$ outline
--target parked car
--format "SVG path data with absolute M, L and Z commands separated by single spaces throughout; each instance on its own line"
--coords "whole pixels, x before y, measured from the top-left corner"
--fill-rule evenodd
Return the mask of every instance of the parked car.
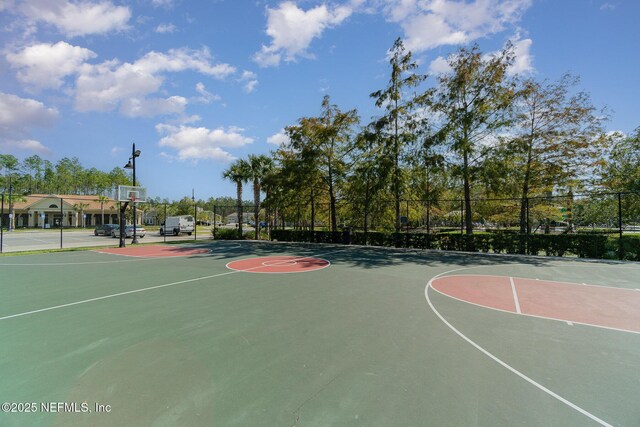
M 107 236 L 111 236 L 113 230 L 119 228 L 119 224 L 104 224 L 96 227 L 94 231 L 94 235 L 96 236 L 100 235 Z
M 133 237 L 134 229 L 133 225 L 126 225 L 125 228 L 125 238 L 131 238 Z M 135 230 L 137 238 L 143 238 L 146 234 L 146 230 L 141 226 L 136 226 L 136 230 Z M 111 236 L 115 238 L 119 238 L 120 234 L 120 229 L 119 227 L 111 231 Z

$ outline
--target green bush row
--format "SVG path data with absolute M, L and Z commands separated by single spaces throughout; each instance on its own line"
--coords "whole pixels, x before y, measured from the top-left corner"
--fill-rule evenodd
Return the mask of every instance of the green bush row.
M 525 235 L 498 232 L 492 233 L 479 233 L 471 235 L 462 234 L 440 233 L 436 234 L 414 233 L 350 232 L 309 231 L 287 230 L 273 230 L 271 235 L 272 240 L 292 242 L 306 242 L 348 244 L 456 251 L 557 256 L 575 256 L 583 258 L 606 259 L 620 259 L 640 261 L 640 236 L 625 236 L 621 239 L 603 234 Z

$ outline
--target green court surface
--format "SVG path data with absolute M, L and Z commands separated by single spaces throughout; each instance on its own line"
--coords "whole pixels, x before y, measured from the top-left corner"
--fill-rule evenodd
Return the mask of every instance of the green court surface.
M 139 425 L 268 426 L 543 426 L 640 426 L 640 307 L 634 303 L 640 284 L 640 264 L 412 251 L 327 245 L 216 242 L 209 244 L 172 246 L 168 253 L 102 253 L 91 251 L 0 257 L 0 401 L 9 403 L 0 414 L 1 426 Z M 480 285 L 486 275 L 504 281 L 507 293 Z M 527 315 L 526 310 L 545 310 L 555 303 L 558 313 L 544 316 Z M 486 308 L 493 303 L 515 303 L 516 310 Z M 244 264 L 249 258 L 260 258 L 253 268 Z M 446 294 L 468 289 L 462 297 Z M 457 283 L 449 276 L 464 276 Z M 626 326 L 610 327 L 612 321 Z

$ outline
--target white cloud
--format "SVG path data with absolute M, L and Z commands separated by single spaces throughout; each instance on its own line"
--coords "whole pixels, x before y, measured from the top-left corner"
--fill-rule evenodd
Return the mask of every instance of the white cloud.
M 176 2 L 176 0 L 151 0 L 152 5 L 156 7 L 163 7 L 168 9 L 174 7 Z
M 123 101 L 120 108 L 121 113 L 129 117 L 151 117 L 159 115 L 179 115 L 183 113 L 187 104 L 187 99 L 180 96 L 172 96 L 166 99 L 160 98 L 140 99 L 134 98 L 130 98 Z
M 2 141 L 2 146 L 8 148 L 14 148 L 47 154 L 51 151 L 39 142 L 30 138 L 30 128 L 35 127 L 51 127 L 58 117 L 58 111 L 52 108 L 48 108 L 40 102 L 32 99 L 21 98 L 15 95 L 0 92 L 0 141 Z
M 444 45 L 454 45 L 468 43 L 482 37 L 497 33 L 518 22 L 523 14 L 532 4 L 532 0 L 476 0 L 472 1 L 448 0 L 395 0 L 381 2 L 384 13 L 389 21 L 399 23 L 405 34 L 405 45 L 410 51 L 418 52 Z
M 208 49 L 193 50 L 184 48 L 179 49 L 171 49 L 166 54 L 153 51 L 150 52 L 133 64 L 135 68 L 143 72 L 154 73 L 166 71 L 177 72 L 190 69 L 215 78 L 222 79 L 235 72 L 235 68 L 227 64 L 211 64 L 212 57 Z
M 249 93 L 253 92 L 258 84 L 258 81 L 256 80 L 252 80 L 244 84 L 243 88 L 245 92 Z
M 429 68 L 429 73 L 434 75 L 451 73 L 452 69 L 447 59 L 439 55 L 435 60 L 431 61 Z
M 196 102 L 207 104 L 222 99 L 217 95 L 212 93 L 206 90 L 205 85 L 201 82 L 196 83 L 196 90 L 201 96 L 195 99 Z
M 288 144 L 290 141 L 290 139 L 283 128 L 279 132 L 267 138 L 267 143 L 274 145 L 279 147 Z
M 463 44 L 471 39 L 464 31 L 457 30 L 439 16 L 432 14 L 420 14 L 410 18 L 402 24 L 406 37 L 406 49 L 413 51 L 420 51 L 429 49 L 444 45 L 452 45 Z
M 42 22 L 52 25 L 64 34 L 70 37 L 94 34 L 103 34 L 113 31 L 126 29 L 131 15 L 130 8 L 123 6 L 116 6 L 109 1 L 101 1 L 97 2 L 85 0 L 78 1 L 58 0 L 31 0 L 20 3 L 19 9 L 29 19 L 35 22 Z
M 611 11 L 616 9 L 616 5 L 606 2 L 600 6 L 600 10 L 607 11 Z
M 170 23 L 166 24 L 162 23 L 164 24 L 160 24 L 156 27 L 155 32 L 163 34 L 166 33 L 172 33 L 176 31 L 177 29 L 174 25 Z
M 163 147 L 171 147 L 177 151 L 177 157 L 181 160 L 192 160 L 209 159 L 225 161 L 233 160 L 234 158 L 230 153 L 224 150 L 224 148 L 238 148 L 252 143 L 253 139 L 243 135 L 243 129 L 235 127 L 210 129 L 204 127 L 176 126 L 165 124 L 158 124 L 155 129 L 161 134 L 165 135 L 159 140 L 159 145 Z
M 271 44 L 267 46 L 263 45 L 260 51 L 254 55 L 254 60 L 262 67 L 276 66 L 283 60 L 288 62 L 294 61 L 299 57 L 311 57 L 307 50 L 314 38 L 319 38 L 324 30 L 338 25 L 351 15 L 353 11 L 352 6 L 344 5 L 330 9 L 325 5 L 320 5 L 306 11 L 299 8 L 293 1 L 285 1 L 275 8 L 267 8 L 267 27 L 266 32 L 272 39 Z
M 29 46 L 17 52 L 7 54 L 6 58 L 12 68 L 17 68 L 17 78 L 24 83 L 37 88 L 61 88 L 65 77 L 77 73 L 84 62 L 97 56 L 94 52 L 88 49 L 71 45 L 63 41 L 53 44 L 43 43 Z
M 257 75 L 250 71 L 245 70 L 242 74 L 238 81 L 244 83 L 244 88 L 245 92 L 249 93 L 253 92 L 258 84 Z
M 529 38 L 521 40 L 516 39 L 511 42 L 513 42 L 515 59 L 514 62 L 508 71 L 512 75 L 520 74 L 524 75 L 534 73 L 533 61 L 533 57 L 530 51 L 531 46 L 533 42 Z
M 146 97 L 159 91 L 164 81 L 164 73 L 191 70 L 216 78 L 221 79 L 235 72 L 235 68 L 227 64 L 213 64 L 208 49 L 195 51 L 186 49 L 172 49 L 166 53 L 150 52 L 133 63 L 120 63 L 114 60 L 95 65 L 86 64 L 82 67 L 76 83 L 75 106 L 80 111 L 110 111 L 119 107 L 123 113 L 130 115 L 151 115 L 155 112 L 159 114 L 169 114 L 183 111 L 186 100 L 181 97 L 173 97 L 163 100 L 145 100 Z
M 14 1 L 12 0 L 0 0 L 0 12 L 7 10 L 11 7 L 13 7 Z
M 122 101 L 131 98 L 142 98 L 159 90 L 163 82 L 163 78 L 140 69 L 129 63 L 121 64 L 116 60 L 110 60 L 97 65 L 84 64 L 76 82 L 75 108 L 80 111 L 110 111 L 116 109 Z
M 0 92 L 0 130 L 4 133 L 10 130 L 21 131 L 29 127 L 35 126 L 42 127 L 49 127 L 54 123 L 58 116 L 57 110 L 53 108 L 47 108 L 41 102 L 31 99 L 21 98 L 15 95 Z
M 38 141 L 30 139 L 25 139 L 23 140 L 4 140 L 0 141 L 0 148 L 4 151 L 11 151 L 15 150 L 26 151 L 32 152 L 44 155 L 49 155 L 53 152 L 50 149 Z
M 512 76 L 517 75 L 527 75 L 535 72 L 533 65 L 533 57 L 530 51 L 532 40 L 528 38 L 524 39 L 520 39 L 520 34 L 516 34 L 510 41 L 513 45 L 514 63 L 508 68 L 507 73 Z M 456 54 L 452 53 L 447 60 L 441 55 L 431 62 L 429 68 L 429 73 L 437 75 L 451 73 L 452 69 L 449 62 Z M 496 51 L 483 54 L 483 60 L 489 60 L 499 52 Z

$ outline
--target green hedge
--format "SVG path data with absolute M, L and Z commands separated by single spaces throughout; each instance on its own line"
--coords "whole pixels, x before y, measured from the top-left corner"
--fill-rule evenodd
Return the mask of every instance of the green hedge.
M 592 234 L 535 235 L 525 236 L 510 232 L 478 233 L 473 235 L 446 233 L 431 234 L 421 233 L 392 233 L 370 232 L 365 235 L 363 232 L 348 233 L 344 232 L 281 230 L 273 230 L 271 234 L 272 240 L 294 242 L 330 243 L 425 249 L 432 249 L 450 251 L 463 251 L 491 253 L 521 254 L 555 256 L 575 256 L 583 258 L 606 259 L 620 259 L 640 261 L 640 236 L 624 236 L 621 241 L 618 237 L 604 234 Z
M 621 245 L 620 247 L 623 255 L 622 258 L 627 260 L 640 261 L 640 236 L 623 236 L 621 240 Z
M 218 228 L 215 232 L 215 240 L 240 240 L 244 238 L 240 234 L 238 229 L 230 228 Z M 213 229 L 212 232 L 213 235 Z M 246 232 L 245 235 L 246 237 Z

